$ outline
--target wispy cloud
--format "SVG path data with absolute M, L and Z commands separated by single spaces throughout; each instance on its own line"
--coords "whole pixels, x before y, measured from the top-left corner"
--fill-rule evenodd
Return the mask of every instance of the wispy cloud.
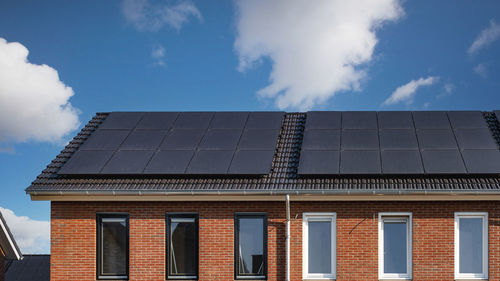
M 299 0 L 275 1 L 261 0 L 245 1 L 236 1 L 237 37 L 234 45 L 239 58 L 238 70 L 243 71 L 250 69 L 264 59 L 270 59 L 272 63 L 272 71 L 269 78 L 270 84 L 257 92 L 259 97 L 274 99 L 278 108 L 294 108 L 306 110 L 325 102 L 339 91 L 358 90 L 362 79 L 366 76 L 366 64 L 372 60 L 374 49 L 378 41 L 376 32 L 384 23 L 398 19 L 404 14 L 398 0 L 363 0 L 355 1 L 329 0 L 305 1 Z
M 202 22 L 203 19 L 202 14 L 192 1 L 184 0 L 178 1 L 174 3 L 170 1 L 160 3 L 147 0 L 124 0 L 122 3 L 122 12 L 127 21 L 134 25 L 135 28 L 140 31 L 157 31 L 167 26 L 176 30 L 179 31 L 185 23 L 189 22 L 191 17 L 195 18 Z
M 487 76 L 487 66 L 483 63 L 481 63 L 479 64 L 473 68 L 473 71 L 480 76 L 484 78 L 488 77 Z
M 456 88 L 456 87 L 453 83 L 449 82 L 448 82 L 444 84 L 442 92 L 437 96 L 437 98 L 441 98 L 452 95 L 452 94 Z
M 151 56 L 153 60 L 154 60 L 156 65 L 165 66 L 164 58 L 165 56 L 165 50 L 163 46 L 158 44 L 156 45 L 154 45 L 151 52 Z
M 37 221 L 25 216 L 18 216 L 11 210 L 0 207 L 0 211 L 5 219 L 15 239 L 23 254 L 35 254 L 50 253 L 50 223 L 47 221 Z
M 471 54 L 477 53 L 479 50 L 484 48 L 490 45 L 499 38 L 500 38 L 500 25 L 497 24 L 494 20 L 490 20 L 490 26 L 481 31 L 481 32 L 472 44 L 468 50 L 468 53 Z
M 29 140 L 55 142 L 62 142 L 64 137 L 69 133 L 78 128 L 79 124 L 78 112 L 69 101 L 70 97 L 74 95 L 72 88 L 66 85 L 59 79 L 58 72 L 50 66 L 33 64 L 28 61 L 28 49 L 18 42 L 8 42 L 0 37 L 0 142 L 20 142 Z
M 421 78 L 417 80 L 412 80 L 406 84 L 399 87 L 393 92 L 389 98 L 384 101 L 382 105 L 392 105 L 404 102 L 407 104 L 413 103 L 414 96 L 415 96 L 417 91 L 420 87 L 433 85 L 435 83 L 440 79 L 436 77 L 431 76 L 426 78 Z

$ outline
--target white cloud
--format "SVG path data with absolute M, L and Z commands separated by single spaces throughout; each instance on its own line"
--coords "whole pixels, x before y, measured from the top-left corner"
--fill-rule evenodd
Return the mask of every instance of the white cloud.
M 0 37 L 0 142 L 7 141 L 25 141 L 30 140 L 56 142 L 61 142 L 64 137 L 79 126 L 78 110 L 73 107 L 69 101 L 70 97 L 74 94 L 72 88 L 67 86 L 59 79 L 58 72 L 50 66 L 33 64 L 28 61 L 28 49 L 21 44 L 16 42 L 9 43 L 4 39 Z
M 361 80 L 366 74 L 366 63 L 370 62 L 378 40 L 375 32 L 384 22 L 399 19 L 404 13 L 397 0 L 362 0 L 354 1 L 332 0 L 313 1 L 291 0 L 273 1 L 263 0 L 243 1 L 236 1 L 237 11 L 237 38 L 235 42 L 235 49 L 239 57 L 239 71 L 245 71 L 267 57 L 272 61 L 272 71 L 269 78 L 270 84 L 257 92 L 259 97 L 274 98 L 276 106 L 280 108 L 295 108 L 306 110 L 326 101 L 340 91 L 359 90 Z
M 446 83 L 443 88 L 444 88 L 444 92 L 446 95 L 450 95 L 455 89 L 456 88 L 454 84 L 452 83 Z
M 166 26 L 168 26 L 178 31 L 181 29 L 183 24 L 189 22 L 190 17 L 196 18 L 201 22 L 203 19 L 201 14 L 197 7 L 191 1 L 185 0 L 178 1 L 174 4 L 147 0 L 124 0 L 122 4 L 122 12 L 127 21 L 133 24 L 138 31 L 157 31 Z
M 482 64 L 479 64 L 473 68 L 473 71 L 480 76 L 484 78 L 488 77 L 487 76 L 487 67 L 484 63 L 480 63 Z
M 161 45 L 154 45 L 152 49 L 151 56 L 155 61 L 155 63 L 156 65 L 165 66 L 164 58 L 165 54 L 165 50 L 163 46 Z
M 423 86 L 429 86 L 437 82 L 439 78 L 430 76 L 432 77 L 422 78 L 416 80 L 412 80 L 408 83 L 399 87 L 393 92 L 389 98 L 384 101 L 382 105 L 392 105 L 404 102 L 408 104 L 411 104 L 416 93 L 419 88 Z
M 481 31 L 481 32 L 472 44 L 468 50 L 468 54 L 473 54 L 479 51 L 479 50 L 488 46 L 499 38 L 500 38 L 500 25 L 497 24 L 494 20 L 490 20 L 490 26 Z
M 0 207 L 0 211 L 5 219 L 9 228 L 11 231 L 18 246 L 23 254 L 33 254 L 50 253 L 50 223 L 47 221 L 41 221 L 33 220 L 25 216 L 18 216 L 11 210 Z

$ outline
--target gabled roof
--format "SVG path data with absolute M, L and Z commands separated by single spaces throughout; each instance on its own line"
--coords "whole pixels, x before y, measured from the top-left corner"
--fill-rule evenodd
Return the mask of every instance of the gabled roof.
M 50 255 L 24 255 L 23 260 L 6 261 L 5 281 L 50 281 Z
M 23 257 L 13 236 L 9 229 L 5 220 L 1 212 L 0 213 L 0 247 L 1 249 L 4 253 L 6 258 L 9 259 L 14 259 L 18 260 L 23 258 Z
M 313 194 L 334 193 L 338 194 L 359 193 L 394 193 L 417 192 L 426 193 L 443 192 L 466 193 L 500 193 L 500 178 L 497 174 L 481 175 L 358 175 L 312 176 L 301 176 L 297 173 L 306 118 L 306 113 L 286 113 L 283 122 L 270 173 L 259 177 L 251 176 L 228 176 L 224 177 L 216 176 L 128 175 L 95 175 L 75 176 L 58 174 L 59 170 L 106 118 L 110 113 L 98 113 L 48 166 L 26 190 L 28 194 L 34 195 L 53 194 L 73 194 L 77 195 L 88 194 L 198 194 L 211 193 L 217 194 L 226 193 L 254 193 L 279 194 L 290 193 Z M 490 112 L 483 112 L 484 117 L 498 144 L 500 139 L 500 125 L 494 113 Z

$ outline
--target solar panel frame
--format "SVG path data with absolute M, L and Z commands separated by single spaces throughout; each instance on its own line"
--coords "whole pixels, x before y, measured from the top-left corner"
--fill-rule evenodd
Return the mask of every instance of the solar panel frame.
M 340 174 L 381 174 L 381 165 L 380 152 L 377 150 L 342 150 L 340 158 Z
M 298 172 L 296 172 L 300 175 L 318 175 L 339 174 L 340 166 L 340 151 L 322 150 L 302 150 L 299 161 Z
M 466 174 L 466 169 L 462 157 L 458 149 L 449 149 L 445 150 L 425 150 L 421 151 L 421 155 L 425 173 L 428 174 Z
M 419 147 L 415 130 L 403 129 L 392 129 L 388 130 L 380 130 L 379 132 L 380 150 L 414 150 L 419 149 Z
M 242 129 L 244 128 L 249 115 L 249 112 L 216 112 L 214 115 L 212 120 L 209 126 L 210 129 Z
M 310 129 L 305 130 L 302 144 L 302 149 L 313 150 L 340 150 L 340 146 L 341 134 L 340 130 Z
M 239 150 L 235 152 L 228 171 L 228 174 L 255 175 L 261 175 L 268 174 L 271 169 L 272 162 L 275 152 L 274 150 Z
M 342 126 L 341 121 L 341 112 L 337 111 L 311 111 L 307 113 L 306 118 L 306 122 L 305 126 L 307 130 L 316 129 L 321 129 L 340 130 Z
M 232 159 L 235 151 L 211 150 L 199 150 L 196 151 L 187 168 L 186 174 L 204 174 L 223 175 L 227 174 Z
M 135 128 L 137 129 L 152 130 L 169 130 L 173 125 L 179 114 L 179 112 L 146 112 Z
M 380 146 L 378 132 L 375 130 L 343 130 L 341 137 L 341 150 L 378 150 Z
M 172 129 L 166 136 L 159 148 L 159 150 L 193 150 L 197 148 L 202 139 L 204 135 L 206 130 L 202 129 Z
M 205 134 L 203 138 L 198 147 L 199 150 L 235 150 L 241 137 L 242 133 L 242 129 L 209 129 Z
M 213 117 L 214 113 L 212 112 L 181 112 L 178 116 L 172 128 L 179 129 L 207 129 Z
M 162 142 L 166 135 L 167 135 L 167 131 L 153 130 L 133 130 L 121 145 L 119 149 L 122 150 L 156 150 Z
M 98 129 L 93 132 L 85 142 L 81 145 L 80 150 L 117 150 L 131 132 L 130 130 L 114 130 L 102 129 Z
M 279 130 L 273 129 L 245 129 L 238 144 L 237 149 L 242 150 L 275 150 L 280 132 Z
M 420 149 L 422 150 L 435 149 L 458 149 L 458 145 L 454 134 L 452 130 L 417 130 L 417 137 Z
M 100 173 L 103 174 L 142 174 L 145 168 L 152 157 L 155 151 L 149 150 L 118 150 L 114 154 L 108 162 L 103 168 Z
M 382 174 L 423 174 L 424 170 L 421 158 L 420 152 L 417 150 L 385 150 L 381 152 Z
M 153 156 L 143 172 L 145 174 L 185 174 L 187 168 L 194 154 L 195 150 L 167 150 L 165 151 L 157 151 Z
M 451 125 L 448 118 L 447 112 L 443 111 L 413 111 L 412 114 L 416 130 L 417 129 L 447 129 L 447 130 L 451 129 Z
M 457 142 L 460 149 L 498 149 L 498 145 L 491 132 L 489 129 L 458 129 L 454 131 Z
M 382 111 L 377 113 L 378 123 L 379 129 L 413 129 L 415 128 L 411 112 L 407 111 Z
M 98 174 L 104 166 L 109 160 L 113 156 L 114 151 L 93 150 L 80 150 L 75 152 L 74 152 L 64 165 L 58 170 L 58 174 L 78 175 L 81 174 Z
M 282 126 L 285 113 L 283 112 L 250 112 L 246 124 L 245 129 L 276 129 L 280 130 Z
M 377 113 L 373 111 L 344 111 L 341 116 L 342 120 L 342 129 L 370 129 L 374 130 L 378 129 Z
M 451 125 L 453 129 L 478 129 L 482 128 L 484 129 L 488 129 L 487 123 L 483 116 L 482 112 L 478 111 L 450 111 L 447 112 Z
M 99 126 L 99 129 L 127 129 L 129 130 L 135 128 L 135 127 L 144 115 L 144 112 L 111 112 L 106 118 Z
M 468 173 L 487 174 L 500 174 L 500 150 L 496 149 L 474 150 L 466 149 L 461 151 Z

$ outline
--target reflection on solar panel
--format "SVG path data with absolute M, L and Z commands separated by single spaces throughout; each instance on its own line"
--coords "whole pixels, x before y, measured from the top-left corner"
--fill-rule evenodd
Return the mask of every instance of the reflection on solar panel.
M 223 175 L 232 174 L 261 175 L 269 174 L 284 116 L 283 112 L 148 112 L 115 112 L 110 114 L 71 157 L 58 173 L 63 174 L 88 174 L 121 175 L 154 174 L 160 175 L 175 174 Z
M 306 121 L 298 171 L 298 175 L 377 174 L 479 174 L 500 173 L 500 153 L 496 142 L 481 112 L 477 111 L 435 111 L 431 112 L 308 112 Z M 500 118 L 500 110 L 495 114 Z

